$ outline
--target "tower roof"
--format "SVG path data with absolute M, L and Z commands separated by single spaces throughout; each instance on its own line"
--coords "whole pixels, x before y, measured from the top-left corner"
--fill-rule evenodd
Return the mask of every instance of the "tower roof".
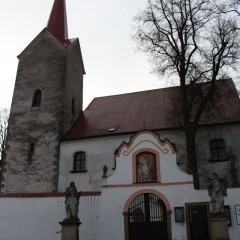
M 65 0 L 55 0 L 53 6 L 50 16 L 47 26 L 47 30 L 57 38 L 61 43 L 66 44 L 68 45 L 69 41 L 68 40 L 68 35 L 67 20 L 66 7 Z

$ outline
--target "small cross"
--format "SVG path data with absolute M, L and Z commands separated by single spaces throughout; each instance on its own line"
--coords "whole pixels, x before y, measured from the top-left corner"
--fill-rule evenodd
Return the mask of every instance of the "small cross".
M 143 129 L 146 129 L 146 125 L 147 123 L 145 121 L 142 123 L 144 127 Z

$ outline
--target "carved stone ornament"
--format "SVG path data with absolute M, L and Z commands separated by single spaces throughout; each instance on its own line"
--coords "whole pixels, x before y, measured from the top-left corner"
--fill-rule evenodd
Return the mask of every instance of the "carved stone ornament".
M 227 197 L 227 191 L 228 183 L 226 178 L 219 178 L 217 173 L 213 173 L 211 178 L 208 178 L 209 183 L 208 188 L 208 194 L 211 198 L 210 203 L 211 201 L 211 209 L 212 215 L 224 215 L 224 197 Z
M 105 164 L 103 167 L 103 173 L 102 178 L 107 178 L 107 174 L 108 168 Z
M 66 214 L 66 218 L 62 221 L 67 222 L 78 222 L 79 220 L 78 216 L 79 202 L 79 198 L 80 196 L 78 192 L 74 182 L 71 182 L 69 187 L 66 189 L 65 194 L 65 202 Z

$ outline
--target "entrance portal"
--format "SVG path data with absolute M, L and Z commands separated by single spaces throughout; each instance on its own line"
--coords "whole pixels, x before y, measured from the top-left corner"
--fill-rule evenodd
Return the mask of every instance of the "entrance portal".
M 209 233 L 208 229 L 209 229 L 208 225 L 209 213 L 209 203 L 188 203 L 186 204 L 187 216 L 187 225 L 188 235 L 188 239 L 195 240 L 208 240 L 209 238 Z
M 145 193 L 140 195 L 139 195 L 133 199 L 129 206 L 128 213 L 129 235 L 129 240 L 167 240 L 167 220 L 166 207 L 164 203 L 161 198 L 151 193 Z

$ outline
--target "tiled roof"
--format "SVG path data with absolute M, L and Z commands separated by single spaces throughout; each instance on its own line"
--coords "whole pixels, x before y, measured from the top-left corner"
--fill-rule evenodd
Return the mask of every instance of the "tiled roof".
M 86 109 L 86 110 L 82 112 L 78 119 L 70 130 L 66 135 L 64 140 L 103 136 L 115 134 L 131 133 L 146 129 L 149 130 L 157 130 L 177 128 L 181 127 L 178 118 L 176 101 L 174 102 L 180 91 L 180 87 L 171 87 L 169 88 L 165 88 L 153 90 L 132 93 L 103 97 L 95 98 Z M 232 122 L 240 122 L 240 103 L 238 94 L 232 80 L 219 80 L 217 83 L 217 94 L 214 99 L 214 111 L 207 109 L 200 122 L 200 125 L 225 123 Z

